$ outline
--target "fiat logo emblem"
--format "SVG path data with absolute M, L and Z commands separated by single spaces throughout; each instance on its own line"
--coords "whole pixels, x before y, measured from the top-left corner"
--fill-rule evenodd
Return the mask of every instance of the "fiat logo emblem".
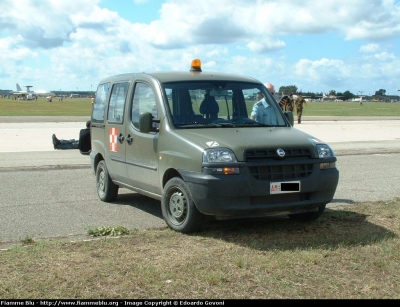
M 276 150 L 277 155 L 282 158 L 285 156 L 285 151 L 283 149 L 279 148 Z

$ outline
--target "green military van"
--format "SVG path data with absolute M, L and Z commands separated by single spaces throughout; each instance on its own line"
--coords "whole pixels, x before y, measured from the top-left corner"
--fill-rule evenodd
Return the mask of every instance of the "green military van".
M 239 75 L 201 71 L 201 60 L 195 59 L 189 71 L 176 71 L 145 73 L 131 73 L 112 76 L 101 80 L 97 89 L 91 117 L 91 167 L 96 179 L 96 187 L 99 198 L 105 202 L 113 202 L 117 197 L 120 186 L 161 201 L 163 219 L 171 229 L 184 233 L 195 231 L 200 227 L 205 216 L 223 219 L 283 215 L 302 220 L 314 220 L 324 212 L 326 204 L 332 200 L 338 184 L 339 174 L 334 153 L 327 144 L 315 137 L 299 131 L 292 126 L 273 97 L 260 81 L 253 78 Z

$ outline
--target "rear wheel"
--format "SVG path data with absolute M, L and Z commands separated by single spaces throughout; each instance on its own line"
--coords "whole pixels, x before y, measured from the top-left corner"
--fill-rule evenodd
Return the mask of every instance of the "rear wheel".
M 168 226 L 172 229 L 179 232 L 186 233 L 193 232 L 199 228 L 204 218 L 203 214 L 199 212 L 195 205 L 188 187 L 186 183 L 180 178 L 172 178 L 166 185 L 163 192 L 161 204 L 163 217 Z
M 96 183 L 97 193 L 101 201 L 108 202 L 114 201 L 117 198 L 119 186 L 114 184 L 111 179 L 110 177 L 104 160 L 100 161 L 96 169 Z
M 323 205 L 319 206 L 317 211 L 308 212 L 293 214 L 289 214 L 289 216 L 291 219 L 303 221 L 311 221 L 315 220 L 321 216 L 325 209 L 326 205 Z

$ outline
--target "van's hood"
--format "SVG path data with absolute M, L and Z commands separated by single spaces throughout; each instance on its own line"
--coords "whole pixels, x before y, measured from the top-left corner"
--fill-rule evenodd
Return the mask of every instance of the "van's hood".
M 267 128 L 263 127 L 249 128 L 218 128 L 196 129 L 189 129 L 175 130 L 175 132 L 183 137 L 187 138 L 197 145 L 203 148 L 223 147 L 230 148 L 235 154 L 238 159 L 242 160 L 243 153 L 245 149 L 277 148 L 308 148 L 312 151 L 317 143 L 326 143 L 321 140 L 292 127 L 273 127 Z

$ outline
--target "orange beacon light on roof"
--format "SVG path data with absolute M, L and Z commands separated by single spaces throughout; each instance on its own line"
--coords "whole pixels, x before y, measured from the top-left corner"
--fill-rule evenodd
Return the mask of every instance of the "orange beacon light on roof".
M 191 67 L 190 71 L 197 71 L 201 72 L 202 71 L 201 66 L 201 60 L 199 59 L 193 59 L 191 63 Z

